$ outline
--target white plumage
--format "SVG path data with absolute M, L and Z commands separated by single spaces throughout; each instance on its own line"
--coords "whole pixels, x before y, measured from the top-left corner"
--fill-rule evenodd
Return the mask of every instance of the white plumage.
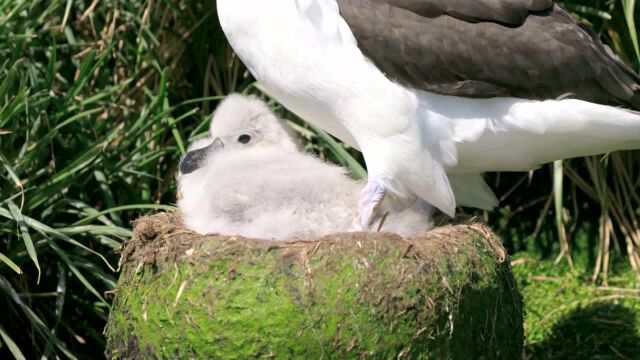
M 261 100 L 231 94 L 216 110 L 210 129 L 210 137 L 195 142 L 189 150 L 203 149 L 218 138 L 225 148 L 210 150 L 202 161 L 200 168 L 187 174 L 178 174 L 180 197 L 178 205 L 186 226 L 199 233 L 217 233 L 269 239 L 306 239 L 349 230 L 362 184 L 350 179 L 342 168 L 328 164 L 313 156 L 299 150 L 296 139 L 287 125 L 275 116 Z M 420 211 L 408 209 L 392 212 L 384 223 L 383 230 L 404 235 L 411 235 L 431 228 L 430 217 Z M 247 143 L 240 142 L 240 136 L 251 137 Z M 393 205 L 388 199 L 384 204 L 389 210 Z
M 366 160 L 370 181 L 389 191 L 397 199 L 412 203 L 417 196 L 450 215 L 455 213 L 456 203 L 484 208 L 493 208 L 498 201 L 482 178 L 482 173 L 489 171 L 520 171 L 533 169 L 544 163 L 554 160 L 640 147 L 640 116 L 632 111 L 575 100 L 534 101 L 512 98 L 474 99 L 439 95 L 402 86 L 389 79 L 362 54 L 349 28 L 340 15 L 335 0 L 218 0 L 217 5 L 221 24 L 231 44 L 239 56 L 267 91 L 293 112 L 362 151 Z M 361 196 L 360 211 L 366 207 L 370 192 Z M 364 218 L 358 229 L 371 228 Z

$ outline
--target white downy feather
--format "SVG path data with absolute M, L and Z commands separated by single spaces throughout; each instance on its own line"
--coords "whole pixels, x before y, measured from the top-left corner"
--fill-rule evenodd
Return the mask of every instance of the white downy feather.
M 217 109 L 210 129 L 211 137 L 194 143 L 189 150 L 202 149 L 213 141 L 213 137 L 222 139 L 225 148 L 209 155 L 205 166 L 189 174 L 180 174 L 178 178 L 181 196 L 178 205 L 186 226 L 200 233 L 217 233 L 269 239 L 305 239 L 318 237 L 332 233 L 348 231 L 354 216 L 358 197 L 363 184 L 348 178 L 343 168 L 328 164 L 313 156 L 302 152 L 297 147 L 297 141 L 287 126 L 272 113 L 261 100 L 231 94 Z M 405 235 L 410 235 L 430 229 L 432 224 L 429 216 L 420 210 L 406 209 L 391 212 L 382 230 Z M 247 145 L 236 141 L 243 134 L 251 135 L 252 139 Z M 392 206 L 391 202 L 385 201 L 385 206 Z

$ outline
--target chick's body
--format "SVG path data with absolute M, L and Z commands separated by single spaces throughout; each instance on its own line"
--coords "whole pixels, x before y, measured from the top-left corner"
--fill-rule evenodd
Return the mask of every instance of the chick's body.
M 211 138 L 202 140 L 192 146 L 190 150 L 202 148 L 216 138 L 224 139 L 224 149 L 213 151 L 208 154 L 201 167 L 192 173 L 179 175 L 179 188 L 182 196 L 178 203 L 186 227 L 200 233 L 213 233 L 279 240 L 314 238 L 333 233 L 348 231 L 363 184 L 348 177 L 343 168 L 326 163 L 314 156 L 303 152 L 296 147 L 296 141 L 284 123 L 279 119 L 258 99 L 233 95 L 222 103 L 213 120 Z M 391 212 L 382 230 L 407 235 L 427 230 L 432 226 L 429 216 L 415 208 Z M 250 136 L 252 140 L 245 144 L 238 144 L 241 135 Z M 228 127 L 220 122 L 228 122 L 242 125 Z M 239 109 L 237 113 L 232 111 L 235 106 Z

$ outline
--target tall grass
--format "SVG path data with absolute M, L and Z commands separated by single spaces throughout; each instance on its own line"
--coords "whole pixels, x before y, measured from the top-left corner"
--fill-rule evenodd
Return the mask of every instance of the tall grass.
M 10 354 L 16 358 L 51 357 L 96 357 L 104 345 L 102 329 L 109 310 L 109 298 L 116 282 L 117 250 L 131 233 L 131 221 L 144 213 L 172 208 L 175 197 L 174 171 L 187 143 L 206 129 L 208 115 L 222 95 L 234 91 L 260 91 L 229 48 L 219 28 L 213 0 L 0 0 L 0 239 L 0 357 Z M 602 275 L 612 251 L 638 256 L 638 183 L 640 167 L 638 155 L 629 153 L 556 164 L 555 197 L 552 167 L 548 167 L 532 175 L 494 174 L 489 178 L 503 200 L 501 210 L 486 215 L 515 250 L 525 249 L 529 243 L 513 240 L 536 234 L 543 253 L 556 251 L 558 233 L 563 240 L 563 255 L 570 256 L 577 232 L 595 233 L 594 239 L 601 239 L 600 245 L 594 244 L 594 267 Z M 634 30 L 633 2 L 570 2 L 571 10 L 590 21 L 619 54 L 637 68 L 637 41 Z M 355 177 L 364 177 L 361 156 L 287 113 L 310 150 L 350 168 Z M 272 105 L 285 113 L 274 101 Z
M 118 248 L 131 233 L 131 220 L 147 211 L 173 209 L 175 165 L 187 142 L 207 121 L 202 108 L 208 109 L 218 96 L 250 83 L 237 63 L 229 60 L 231 55 L 217 26 L 214 2 L 136 1 L 29 1 L 1 0 L 0 5 L 0 162 L 2 181 L 0 185 L 0 334 L 4 348 L 16 357 L 55 356 L 73 357 L 94 355 L 103 346 L 102 328 L 109 310 L 108 292 L 115 286 Z

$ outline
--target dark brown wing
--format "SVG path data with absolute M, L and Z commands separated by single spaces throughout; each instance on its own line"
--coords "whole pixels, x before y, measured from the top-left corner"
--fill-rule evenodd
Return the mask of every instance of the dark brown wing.
M 435 17 L 447 14 L 460 19 L 464 19 L 470 21 L 489 21 L 514 25 L 521 25 L 531 11 L 542 11 L 547 10 L 553 7 L 553 0 L 430 0 L 426 1 L 406 0 L 373 0 L 373 2 L 380 4 L 386 4 L 413 12 L 419 15 L 427 17 Z
M 607 104 L 620 104 L 640 108 L 640 80 L 634 71 L 617 58 L 610 49 L 601 43 L 590 29 L 581 24 L 563 9 L 546 0 L 337 0 L 342 16 L 350 27 L 363 53 L 391 78 L 408 86 L 442 94 L 473 97 L 511 96 L 534 99 L 550 99 L 567 95 L 589 101 Z

